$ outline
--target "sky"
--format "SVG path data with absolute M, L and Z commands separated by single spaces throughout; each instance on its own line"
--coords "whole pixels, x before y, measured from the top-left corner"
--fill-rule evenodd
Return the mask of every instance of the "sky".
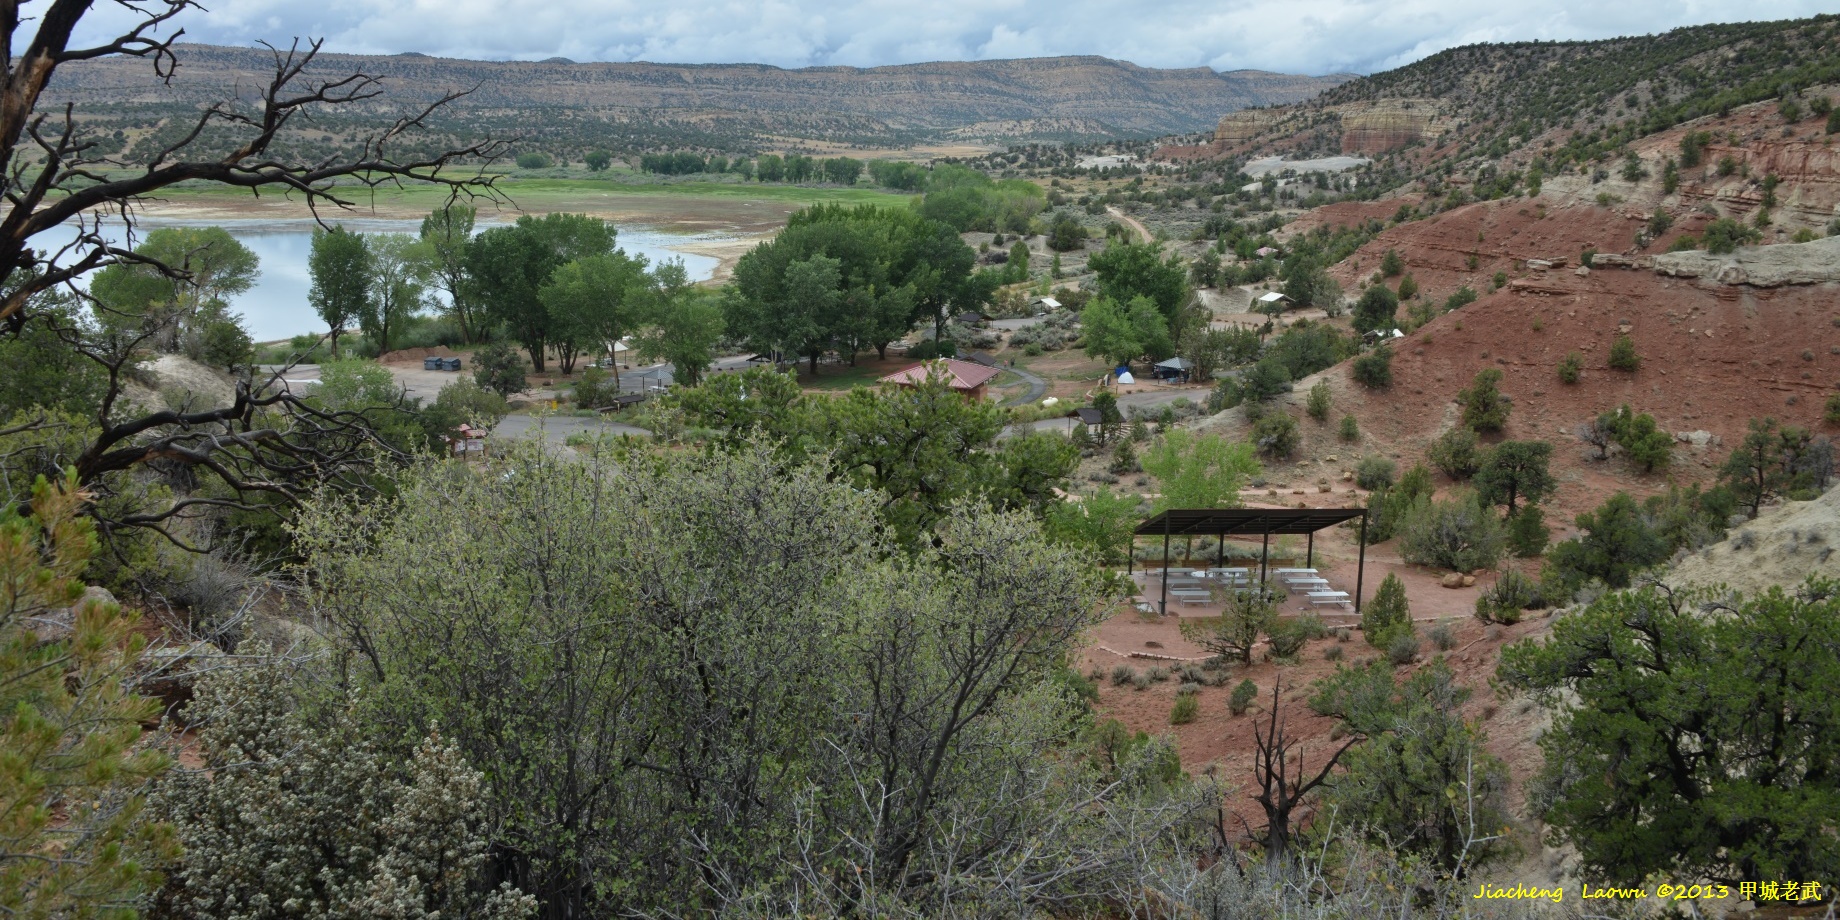
M 1081 54 L 1098 55 L 1158 68 L 1260 69 L 1287 73 L 1371 73 L 1411 62 L 1446 48 L 1475 42 L 1599 38 L 1657 32 L 1689 24 L 1806 17 L 1839 9 L 1834 0 L 1405 0 L 1173 0 L 1151 3 L 1090 0 L 859 0 L 505 0 L 203 0 L 208 10 L 187 12 L 178 22 L 189 41 L 236 45 L 323 36 L 328 51 L 383 54 L 410 51 L 445 57 L 534 60 L 557 56 L 579 61 L 648 61 L 664 63 L 761 63 L 787 67 L 838 65 L 856 66 Z M 99 3 L 83 29 L 92 40 L 120 20 L 121 10 Z

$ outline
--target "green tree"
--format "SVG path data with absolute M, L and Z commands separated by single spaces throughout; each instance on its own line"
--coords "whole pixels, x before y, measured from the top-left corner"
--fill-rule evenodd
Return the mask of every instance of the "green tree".
M 1307 404 L 1307 410 L 1310 416 L 1318 422 L 1326 422 L 1331 409 L 1331 396 L 1327 380 L 1320 380 L 1308 391 Z
M 1403 583 L 1394 573 L 1388 573 L 1379 586 L 1373 598 L 1362 606 L 1361 625 L 1364 638 L 1372 646 L 1379 649 L 1387 648 L 1399 630 L 1410 631 L 1414 629 L 1408 601 Z
M 1249 440 L 1254 444 L 1261 455 L 1273 459 L 1287 459 L 1294 455 L 1299 445 L 1300 437 L 1296 420 L 1286 411 L 1270 411 L 1260 417 L 1253 425 L 1248 435 Z
M 29 304 L 14 334 L 0 338 L 0 420 L 11 420 L 24 411 L 40 409 L 86 415 L 99 407 L 107 387 L 104 368 L 67 344 L 59 333 L 93 334 L 93 326 L 87 321 L 73 296 L 54 289 L 35 296 Z
M 1515 517 L 1521 501 L 1535 505 L 1550 497 L 1558 485 L 1549 468 L 1553 445 L 1543 441 L 1504 441 L 1486 453 L 1472 479 L 1481 500 L 1488 504 L 1504 506 L 1507 518 Z
M 1064 212 L 1057 215 L 1050 227 L 1048 238 L 1048 246 L 1058 253 L 1072 251 L 1083 248 L 1086 237 L 1086 230 L 1073 215 Z
M 1479 446 L 1479 439 L 1473 430 L 1465 426 L 1453 426 L 1434 440 L 1427 450 L 1426 458 L 1431 464 L 1453 480 L 1464 481 L 1475 475 L 1486 459 L 1487 451 Z
M 112 312 L 98 317 L 105 327 L 132 323 L 153 334 L 149 340 L 163 351 L 184 351 L 196 359 L 202 357 L 202 339 L 213 326 L 235 321 L 228 309 L 228 299 L 251 288 L 259 275 L 259 258 L 221 227 L 161 228 L 151 231 L 135 249 L 136 255 L 152 262 L 115 264 L 97 272 L 90 282 L 91 293 Z M 179 278 L 158 269 L 161 265 L 174 269 Z
M 1720 218 L 1705 226 L 1702 236 L 1707 251 L 1714 254 L 1730 254 L 1741 246 L 1754 244 L 1762 238 L 1759 231 L 1732 218 Z
M 1391 365 L 1393 354 L 1390 345 L 1383 343 L 1374 349 L 1356 358 L 1352 363 L 1352 376 L 1357 383 L 1368 389 L 1385 389 L 1391 386 L 1393 378 Z
M 1499 385 L 1504 375 L 1497 369 L 1490 368 L 1478 372 L 1470 386 L 1458 393 L 1457 400 L 1462 409 L 1462 418 L 1465 425 L 1480 433 L 1500 432 L 1506 424 L 1511 410 L 1512 400 L 1500 392 Z
M 1397 250 L 1388 248 L 1383 255 L 1380 269 L 1383 277 L 1390 278 L 1401 276 L 1405 269 L 1405 264 L 1403 258 Z
M 671 363 L 676 383 L 693 387 L 699 385 L 716 356 L 716 348 L 724 333 L 724 318 L 719 299 L 688 284 L 681 262 L 673 261 L 656 267 L 652 273 L 652 285 L 647 299 L 637 317 L 639 324 L 634 336 L 634 346 L 643 356 Z
M 432 437 L 452 436 L 462 424 L 492 429 L 510 412 L 507 401 L 502 395 L 482 387 L 472 378 L 463 376 L 455 379 L 442 387 L 434 400 L 422 414 L 423 423 Z
M 1660 430 L 1653 416 L 1646 413 L 1634 413 L 1626 403 L 1608 421 L 1611 435 L 1632 463 L 1646 473 L 1669 464 L 1674 437 L 1667 432 Z
M 1137 497 L 1118 493 L 1104 485 L 1077 501 L 1058 502 L 1048 507 L 1043 529 L 1049 538 L 1061 543 L 1090 550 L 1100 564 L 1113 565 L 1125 562 L 1129 552 L 1135 527 L 1139 519 Z
M 336 225 L 329 230 L 321 229 L 314 231 L 308 263 L 311 282 L 307 300 L 330 329 L 330 347 L 333 358 L 339 358 L 338 340 L 348 326 L 358 321 L 371 310 L 372 267 L 369 249 L 362 235 Z
M 1262 471 L 1251 444 L 1231 441 L 1218 435 L 1193 432 L 1187 429 L 1172 428 L 1163 432 L 1160 438 L 1141 455 L 1140 462 L 1145 471 L 1156 479 L 1160 495 L 1155 504 L 1155 510 L 1231 507 L 1239 507 L 1241 489 L 1246 481 Z
M 142 744 L 141 724 L 159 718 L 159 701 L 139 696 L 129 688 L 147 641 L 132 616 L 107 597 L 87 594 L 79 578 L 97 548 L 94 523 L 78 515 L 85 498 L 73 472 L 54 485 L 41 475 L 32 490 L 30 516 L 21 516 L 17 507 L 0 508 L 0 750 L 6 751 L 0 779 L 0 905 L 20 917 L 131 918 L 146 894 L 160 883 L 158 864 L 176 853 L 170 826 L 145 815 L 144 784 L 169 769 L 169 757 Z
M 1148 298 L 1164 318 L 1166 329 L 1173 326 L 1182 307 L 1190 296 L 1186 271 L 1179 256 L 1172 254 L 1165 258 L 1160 244 L 1115 242 L 1088 260 L 1088 268 L 1096 274 L 1099 294 L 1118 303 L 1132 304 L 1138 296 Z
M 1354 329 L 1359 332 L 1375 330 L 1388 331 L 1394 328 L 1399 299 L 1386 285 L 1374 284 L 1365 289 L 1354 307 L 1352 319 Z
M 611 155 L 605 151 L 596 150 L 588 152 L 584 158 L 585 164 L 589 170 L 594 172 L 605 171 L 611 165 Z
M 1440 567 L 1459 572 L 1471 572 L 1493 566 L 1505 551 L 1505 535 L 1501 521 L 1473 492 L 1443 501 L 1420 498 L 1404 516 L 1399 525 L 1401 556 L 1409 563 Z
M 1581 535 L 1554 545 L 1547 554 L 1548 565 L 1558 572 L 1565 586 L 1574 588 L 1591 579 L 1599 579 L 1611 588 L 1626 588 L 1638 572 L 1664 562 L 1670 550 L 1656 533 L 1637 503 L 1627 493 L 1617 492 L 1594 511 L 1581 514 L 1574 520 Z
M 406 234 L 380 234 L 363 239 L 367 248 L 372 275 L 371 294 L 359 315 L 359 323 L 365 335 L 376 346 L 379 357 L 391 351 L 391 337 L 405 326 L 411 317 L 423 309 L 427 303 L 425 284 L 427 259 L 423 254 L 424 246 L 417 238 Z
M 1719 481 L 1730 490 L 1740 505 L 1754 518 L 1759 514 L 1763 503 L 1781 492 L 1788 480 L 1780 460 L 1781 431 L 1775 418 L 1751 419 L 1746 435 L 1720 468 Z
M 1101 296 L 1090 301 L 1080 313 L 1083 350 L 1091 357 L 1105 361 L 1112 366 L 1126 365 L 1145 353 L 1144 343 L 1140 338 L 1142 331 L 1134 321 L 1129 307 L 1120 304 L 1107 297 Z
M 447 310 L 460 330 L 463 341 L 468 344 L 475 342 L 482 331 L 480 319 L 472 303 L 467 285 L 467 251 L 471 243 L 476 219 L 476 208 L 456 203 L 434 211 L 421 222 L 419 235 L 425 246 L 421 253 L 426 260 L 426 273 L 433 286 L 447 294 Z
M 565 365 L 572 365 L 575 353 L 565 338 L 568 333 L 542 302 L 539 292 L 562 264 L 615 251 L 615 230 L 601 219 L 579 214 L 554 213 L 541 216 L 524 215 L 514 225 L 490 228 L 473 239 L 466 252 L 467 290 L 469 299 L 479 306 L 488 322 L 503 326 L 512 339 L 524 346 L 535 372 L 544 373 L 550 346 L 563 345 Z
M 479 387 L 506 397 L 526 389 L 525 361 L 510 344 L 502 341 L 491 343 L 473 354 L 474 378 Z
M 1544 554 L 1550 538 L 1550 531 L 1544 523 L 1544 515 L 1540 506 L 1531 504 L 1522 508 L 1508 520 L 1508 532 L 1507 536 L 1509 551 L 1519 558 L 1531 558 Z
M 1504 650 L 1499 676 L 1509 687 L 1533 693 L 1555 713 L 1552 728 L 1539 740 L 1547 761 L 1538 781 L 1545 822 L 1580 853 L 1586 872 L 1608 878 L 1695 877 L 1732 885 L 1761 878 L 1800 878 L 1840 863 L 1840 843 L 1830 831 L 1830 818 L 1840 806 L 1840 784 L 1826 765 L 1840 761 L 1840 738 L 1831 688 L 1840 676 L 1840 584 L 1812 580 L 1793 593 L 1777 588 L 1737 599 L 1721 588 L 1674 590 L 1658 587 L 1605 595 L 1582 613 L 1556 621 L 1549 640 L 1521 642 Z
M 579 352 L 613 358 L 616 344 L 635 329 L 648 296 L 649 279 L 645 257 L 628 257 L 621 249 L 606 253 L 597 253 L 559 265 L 536 293 L 547 312 L 565 374 L 572 372 L 574 355 Z M 614 385 L 618 385 L 617 365 L 615 361 Z
M 1391 670 L 1378 661 L 1359 669 L 1342 669 L 1325 681 L 1311 701 L 1313 709 L 1340 717 L 1350 731 L 1365 739 L 1343 758 L 1344 773 L 1328 792 L 1327 802 L 1356 822 L 1357 828 L 1377 844 L 1422 857 L 1439 871 L 1461 878 L 1477 867 L 1506 856 L 1512 850 L 1502 834 L 1510 819 L 1506 803 L 1509 776 L 1505 764 L 1484 750 L 1484 735 L 1461 715 L 1471 691 L 1460 685 L 1448 665 L 1440 659 L 1395 686 Z

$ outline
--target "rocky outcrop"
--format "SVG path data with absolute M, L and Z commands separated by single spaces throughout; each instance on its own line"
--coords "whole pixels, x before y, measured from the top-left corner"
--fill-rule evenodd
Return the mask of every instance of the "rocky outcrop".
M 1344 153 L 1377 154 L 1436 137 L 1438 130 L 1438 106 L 1434 99 L 1384 99 L 1366 103 L 1359 103 L 1339 107 L 1343 129 L 1341 148 Z
M 1840 282 L 1840 237 L 1829 237 L 1809 243 L 1746 247 L 1726 256 L 1700 251 L 1688 251 L 1660 254 L 1653 258 L 1655 272 L 1666 276 L 1705 279 L 1724 284 L 1743 284 L 1763 288 L 1784 286 Z
M 1215 130 L 1214 141 L 1217 146 L 1225 147 L 1241 144 L 1250 140 L 1261 131 L 1280 120 L 1284 113 L 1278 110 L 1268 109 L 1249 109 L 1238 112 L 1230 113 L 1221 118 Z

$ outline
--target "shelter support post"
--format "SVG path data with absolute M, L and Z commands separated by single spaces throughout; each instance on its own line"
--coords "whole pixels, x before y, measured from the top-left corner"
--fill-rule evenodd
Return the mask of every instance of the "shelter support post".
M 1217 558 L 1216 567 L 1224 567 L 1224 534 L 1217 534 Z
M 1314 530 L 1307 535 L 1306 563 L 1306 567 L 1314 568 L 1313 554 Z
M 1356 615 L 1360 613 L 1362 604 L 1362 595 L 1364 576 L 1365 550 L 1366 543 L 1365 538 L 1367 523 L 1367 513 L 1363 511 L 1358 535 L 1359 547 L 1357 570 L 1357 581 L 1354 606 Z
M 1170 536 L 1168 523 L 1165 519 L 1162 571 L 1160 576 L 1161 584 L 1161 598 L 1159 604 L 1159 615 L 1167 615 L 1167 605 L 1169 570 L 1169 558 Z
M 1260 585 L 1262 591 L 1267 587 L 1267 571 L 1270 533 L 1268 527 L 1262 534 L 1262 542 L 1260 564 Z

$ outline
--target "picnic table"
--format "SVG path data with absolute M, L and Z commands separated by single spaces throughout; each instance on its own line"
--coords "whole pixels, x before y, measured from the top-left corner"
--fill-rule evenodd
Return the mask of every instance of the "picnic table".
M 1347 592 L 1326 590 L 1307 591 L 1307 596 L 1312 606 L 1323 605 L 1348 605 L 1352 603 Z

